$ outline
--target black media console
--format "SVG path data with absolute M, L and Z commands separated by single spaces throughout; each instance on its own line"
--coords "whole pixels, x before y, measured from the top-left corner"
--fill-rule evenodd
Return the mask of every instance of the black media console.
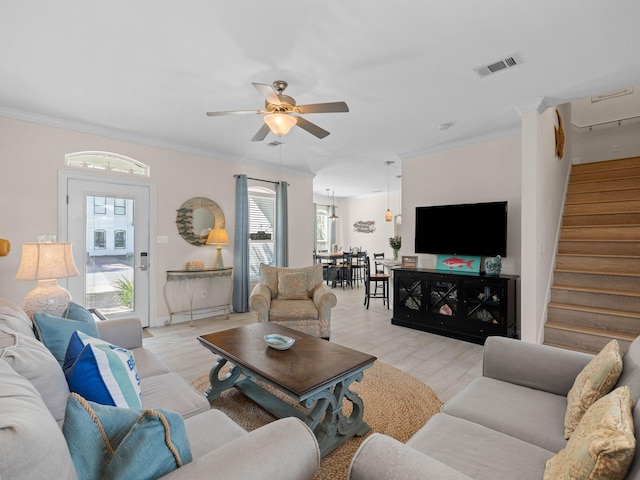
M 438 270 L 407 268 L 395 268 L 394 273 L 394 303 L 392 324 L 421 330 L 482 344 L 487 337 L 495 335 L 518 338 L 519 333 L 516 304 L 516 282 L 519 277 L 506 275 L 493 276 L 455 272 L 450 273 Z

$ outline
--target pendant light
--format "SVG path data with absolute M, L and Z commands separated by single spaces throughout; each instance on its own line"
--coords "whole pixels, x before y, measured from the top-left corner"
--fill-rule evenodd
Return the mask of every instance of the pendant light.
M 396 163 L 393 161 L 386 161 L 385 163 L 387 166 L 387 170 L 388 190 L 388 207 L 385 213 L 385 219 L 387 222 L 391 222 L 393 217 L 392 213 L 389 207 L 390 188 L 389 185 L 389 169 L 391 164 Z
M 327 194 L 331 201 L 331 216 L 329 217 L 331 221 L 335 223 L 335 222 L 338 218 L 339 217 L 335 215 L 334 195 L 334 191 L 333 190 L 332 195 L 329 195 L 329 190 L 331 189 L 326 188 Z

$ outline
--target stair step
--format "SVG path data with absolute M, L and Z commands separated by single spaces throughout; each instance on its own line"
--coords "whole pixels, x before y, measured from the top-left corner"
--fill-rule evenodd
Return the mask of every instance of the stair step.
M 562 348 L 562 349 L 574 351 L 582 353 L 587 353 L 593 355 L 594 355 L 594 353 L 590 351 L 583 350 L 578 348 L 573 348 L 565 345 L 561 345 L 555 344 L 545 341 L 544 340 L 543 344 L 549 346 L 551 346 L 557 348 Z
M 640 256 L 640 242 L 620 241 L 614 241 L 574 240 L 560 240 L 558 247 L 558 253 L 565 254 L 598 255 L 605 255 L 610 254 L 615 255 L 636 256 Z
M 587 203 L 601 202 L 618 201 L 625 201 L 640 200 L 640 188 L 630 188 L 626 189 L 622 189 L 609 191 L 577 193 L 567 193 L 566 204 Z
M 609 202 L 587 203 L 566 204 L 564 214 L 567 215 L 603 214 L 620 213 L 635 213 L 640 212 L 640 200 L 631 200 L 627 201 L 613 201 Z
M 572 165 L 572 172 L 577 173 L 584 173 L 598 171 L 605 171 L 626 168 L 636 166 L 640 163 L 640 157 L 627 157 L 629 158 L 610 160 L 606 160 L 595 162 L 576 164 Z
M 628 213 L 584 214 L 565 214 L 563 217 L 563 226 L 578 226 L 601 225 L 640 225 L 640 211 L 636 212 Z
M 607 288 L 619 290 L 634 291 L 640 291 L 640 273 L 614 274 L 589 271 L 581 271 L 556 269 L 554 273 L 554 285 L 560 285 L 581 287 L 602 288 Z
M 551 286 L 551 302 L 582 306 L 593 307 L 640 313 L 640 292 L 627 291 L 621 290 L 600 289 L 591 287 L 580 287 L 557 285 Z
M 607 241 L 612 239 L 616 241 L 620 241 L 624 240 L 629 241 L 640 242 L 640 225 L 587 225 L 585 226 L 569 226 L 561 228 L 560 240 L 603 240 Z
M 552 302 L 549 304 L 547 321 L 551 321 L 557 323 L 598 329 L 613 332 L 617 331 L 634 335 L 640 335 L 640 313 L 636 312 L 629 312 L 596 307 L 581 306 Z
M 577 173 L 572 169 L 569 181 L 570 185 L 581 185 L 579 184 L 601 181 L 610 182 L 622 179 L 638 177 L 640 176 L 640 162 L 638 165 L 617 169 L 612 169 L 594 172 Z
M 597 271 L 597 272 L 617 274 L 618 273 L 635 273 L 640 271 L 640 257 L 634 256 L 596 255 L 564 254 L 558 253 L 556 261 L 556 268 L 568 270 Z
M 599 192 L 611 190 L 620 190 L 640 187 L 640 177 L 625 177 L 623 178 L 601 179 L 586 182 L 579 182 L 575 183 L 569 182 L 569 186 L 567 193 Z
M 637 335 L 615 332 L 599 329 L 570 325 L 547 321 L 545 325 L 545 341 L 558 346 L 566 346 L 570 348 L 593 353 L 597 353 L 611 340 L 616 339 L 620 345 L 621 352 L 625 352 Z

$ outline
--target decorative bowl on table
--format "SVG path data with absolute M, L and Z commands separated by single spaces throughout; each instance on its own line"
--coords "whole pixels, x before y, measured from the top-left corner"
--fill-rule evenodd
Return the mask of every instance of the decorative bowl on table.
M 268 334 L 263 337 L 268 346 L 277 350 L 286 350 L 290 348 L 294 343 L 295 339 L 290 337 L 278 334 Z

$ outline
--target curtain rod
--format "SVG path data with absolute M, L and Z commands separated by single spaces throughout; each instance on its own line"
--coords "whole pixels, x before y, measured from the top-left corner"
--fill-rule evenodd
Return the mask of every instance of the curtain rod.
M 251 177 L 247 177 L 248 180 L 260 181 L 263 182 L 275 184 L 286 183 L 287 185 L 291 185 L 289 183 L 285 182 L 268 180 Z M 240 174 L 234 174 L 235 179 L 236 178 L 240 176 Z

